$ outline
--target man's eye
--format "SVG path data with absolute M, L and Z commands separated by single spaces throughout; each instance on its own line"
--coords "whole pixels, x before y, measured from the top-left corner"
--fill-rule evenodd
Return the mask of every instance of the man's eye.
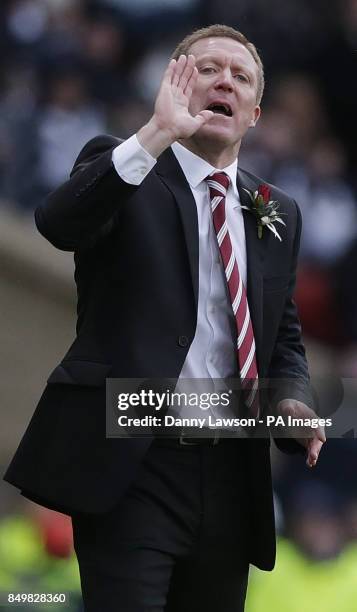
M 202 67 L 200 70 L 201 73 L 205 73 L 207 74 L 214 73 L 215 71 L 214 67 L 210 66 L 205 66 L 207 67 Z
M 237 75 L 236 73 L 235 78 L 238 80 L 242 82 L 249 82 L 248 77 L 245 75 L 241 73 L 238 74 Z

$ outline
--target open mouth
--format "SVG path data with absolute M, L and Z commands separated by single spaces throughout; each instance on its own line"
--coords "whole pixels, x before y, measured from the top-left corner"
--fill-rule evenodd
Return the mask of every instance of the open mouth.
M 210 110 L 217 114 L 222 114 L 226 116 L 231 117 L 232 115 L 232 111 L 229 105 L 225 104 L 219 104 L 213 103 L 207 107 L 207 110 Z

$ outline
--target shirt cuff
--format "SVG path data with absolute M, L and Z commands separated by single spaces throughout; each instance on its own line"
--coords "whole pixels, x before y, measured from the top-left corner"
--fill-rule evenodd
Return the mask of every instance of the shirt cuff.
M 156 159 L 151 156 L 140 144 L 135 134 L 114 149 L 112 155 L 112 161 L 115 168 L 120 177 L 126 182 L 133 185 L 140 185 L 143 180 L 152 169 L 156 163 Z

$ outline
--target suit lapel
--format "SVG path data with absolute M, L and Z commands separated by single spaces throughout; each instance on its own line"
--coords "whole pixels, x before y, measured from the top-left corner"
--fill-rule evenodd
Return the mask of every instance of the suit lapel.
M 261 363 L 262 351 L 263 321 L 263 285 L 262 266 L 268 238 L 268 232 L 263 232 L 263 237 L 259 239 L 257 233 L 257 222 L 254 214 L 247 210 L 243 210 L 243 215 L 246 241 L 247 261 L 247 295 L 253 327 L 256 344 L 256 349 L 258 368 Z M 248 194 L 243 190 L 255 191 L 260 183 L 252 178 L 243 171 L 238 168 L 237 179 L 237 186 L 242 206 L 250 206 L 250 199 Z
M 199 259 L 199 239 L 197 209 L 195 201 L 192 192 L 183 172 L 170 147 L 159 158 L 156 167 L 157 173 L 175 198 L 181 217 L 186 244 L 188 252 L 192 282 L 196 305 L 198 306 Z

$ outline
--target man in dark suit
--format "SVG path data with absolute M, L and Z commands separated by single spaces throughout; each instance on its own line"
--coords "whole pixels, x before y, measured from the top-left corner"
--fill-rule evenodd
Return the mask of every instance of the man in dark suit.
M 212 26 L 190 35 L 178 46 L 163 78 L 151 120 L 126 142 L 104 135 L 89 142 L 78 156 L 69 181 L 55 191 L 35 213 L 39 231 L 57 248 L 74 251 L 78 294 L 77 337 L 59 366 L 54 370 L 5 478 L 34 500 L 71 515 L 86 612 L 213 611 L 238 612 L 244 608 L 249 562 L 267 570 L 274 566 L 275 542 L 268 438 L 202 437 L 179 434 L 172 438 L 105 438 L 105 378 L 240 379 L 242 404 L 246 414 L 263 415 L 264 403 L 256 389 L 257 379 L 276 378 L 275 392 L 270 394 L 271 408 L 276 414 L 308 418 L 314 415 L 308 388 L 308 372 L 293 295 L 302 218 L 295 202 L 274 186 L 260 187 L 263 200 L 279 201 L 279 239 L 273 234 L 277 224 L 269 217 L 273 230 L 256 214 L 248 192 L 254 194 L 262 183 L 258 178 L 236 167 L 242 136 L 258 122 L 264 83 L 263 66 L 255 48 L 240 32 L 224 26 Z M 311 429 L 303 440 L 277 439 L 277 444 L 288 453 L 307 448 L 307 465 L 314 466 L 325 438 L 323 428 Z

